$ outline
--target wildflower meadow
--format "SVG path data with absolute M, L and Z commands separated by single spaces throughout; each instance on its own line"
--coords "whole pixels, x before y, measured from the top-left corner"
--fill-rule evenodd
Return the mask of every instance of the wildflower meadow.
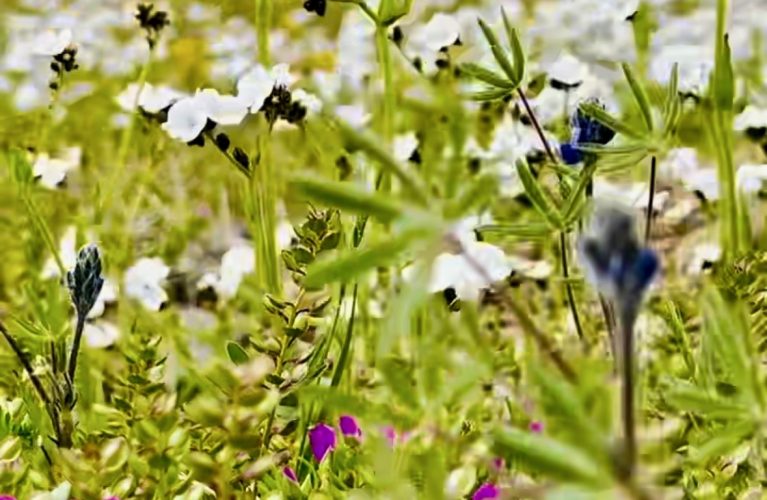
M 255 499 L 629 499 L 762 499 L 767 476 L 767 0 L 6 0 L 0 0 L 0 408 L 0 500 Z

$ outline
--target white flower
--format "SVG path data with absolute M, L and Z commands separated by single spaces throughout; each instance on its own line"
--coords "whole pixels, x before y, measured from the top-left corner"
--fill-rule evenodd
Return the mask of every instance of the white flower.
M 244 243 L 237 243 L 222 256 L 221 264 L 217 273 L 209 272 L 204 274 L 197 284 L 197 289 L 203 289 L 211 287 L 215 290 L 218 295 L 225 299 L 229 299 L 235 296 L 242 280 L 248 274 L 253 272 L 255 268 L 255 253 L 252 247 Z
M 124 91 L 117 96 L 116 100 L 121 109 L 128 112 L 134 111 L 136 104 L 145 111 L 149 113 L 156 113 L 172 104 L 176 100 L 180 99 L 186 95 L 165 85 L 155 86 L 146 82 L 139 97 L 139 83 L 130 83 Z
M 309 114 L 318 114 L 322 109 L 322 101 L 316 96 L 301 89 L 296 89 L 292 94 L 292 99 L 300 104 L 306 109 Z
M 636 208 L 642 209 L 646 208 L 649 201 L 649 188 L 647 182 L 639 182 L 627 184 L 616 184 L 601 178 L 595 178 L 593 185 L 593 195 L 595 200 L 602 200 L 610 202 L 619 203 Z M 668 199 L 669 193 L 666 191 L 655 192 L 653 203 L 653 211 L 662 211 Z
M 409 44 L 413 46 L 417 51 L 424 49 L 432 53 L 436 53 L 443 48 L 451 46 L 459 40 L 460 36 L 460 25 L 452 16 L 441 13 L 437 13 L 430 19 L 428 23 L 415 29 L 409 38 Z
M 749 105 L 738 115 L 737 115 L 734 121 L 734 130 L 742 132 L 750 128 L 762 128 L 767 127 L 767 108 L 758 107 L 753 105 Z
M 589 76 L 589 68 L 579 59 L 568 53 L 562 53 L 547 69 L 547 74 L 549 79 L 557 81 L 569 87 L 574 87 L 583 83 Z
M 678 62 L 678 87 L 680 91 L 699 94 L 707 87 L 710 73 L 713 69 L 714 60 L 708 49 L 697 45 L 672 45 L 662 47 L 652 60 L 650 71 L 652 77 L 660 83 L 667 84 L 674 64 Z
M 450 229 L 450 237 L 454 238 L 464 244 L 472 243 L 477 241 L 477 236 L 475 231 L 483 225 L 492 224 L 493 220 L 492 215 L 488 213 L 465 217 L 454 224 Z
M 107 304 L 116 302 L 118 291 L 116 286 L 109 278 L 104 278 L 104 282 L 101 290 L 93 307 L 89 312 L 87 316 L 88 319 L 92 319 L 97 318 L 103 315 Z
M 666 176 L 670 179 L 677 180 L 683 179 L 689 174 L 700 169 L 700 163 L 697 154 L 696 148 L 675 148 L 670 151 L 666 157 L 661 163 L 658 170 L 659 174 Z
M 261 65 L 256 66 L 240 78 L 237 84 L 238 97 L 249 107 L 251 113 L 257 113 L 261 108 L 275 87 L 286 87 L 290 85 L 291 81 L 288 64 L 277 64 L 268 71 Z
M 44 31 L 37 36 L 34 41 L 34 53 L 38 55 L 47 56 L 54 56 L 62 53 L 72 43 L 72 31 L 68 29 L 59 31 L 51 30 Z
M 207 124 L 208 116 L 205 110 L 201 106 L 199 101 L 192 97 L 186 97 L 173 104 L 168 113 L 168 120 L 161 126 L 172 138 L 180 140 L 184 142 L 190 142 L 197 138 L 202 132 Z
M 692 250 L 692 255 L 688 264 L 685 269 L 687 273 L 695 275 L 695 274 L 699 274 L 708 266 L 715 263 L 721 258 L 722 252 L 721 247 L 716 243 L 707 242 L 696 245 Z
M 290 245 L 294 236 L 294 229 L 291 223 L 287 220 L 282 220 L 278 225 L 276 231 L 276 242 L 279 249 L 287 249 Z
M 393 142 L 394 156 L 399 162 L 407 162 L 418 148 L 418 140 L 414 132 L 407 132 L 409 133 L 398 135 L 395 137 Z
M 75 267 L 77 257 L 76 242 L 77 231 L 75 226 L 68 226 L 64 232 L 60 241 L 58 255 L 67 270 Z M 41 278 L 46 279 L 61 277 L 60 270 L 54 257 L 52 255 L 46 262 L 41 273 Z
M 698 192 L 707 200 L 711 201 L 718 200 L 721 194 L 717 172 L 715 169 L 701 169 L 687 175 L 682 180 L 688 190 Z M 738 189 L 742 194 L 753 195 L 760 191 L 767 177 L 767 164 L 763 165 L 743 165 L 736 171 L 736 185 Z
M 71 149 L 65 157 L 61 158 L 52 158 L 46 153 L 42 153 L 37 156 L 33 164 L 33 176 L 40 181 L 43 186 L 50 189 L 55 189 L 64 181 L 68 172 L 78 167 L 80 163 L 80 158 L 77 152 L 80 148 L 69 148 Z
M 767 177 L 767 164 L 761 165 L 743 165 L 737 170 L 736 177 L 736 184 L 740 190 L 742 192 L 746 194 L 755 194 L 760 191 Z
M 362 128 L 370 121 L 371 116 L 361 105 L 355 104 L 350 105 L 340 105 L 335 108 L 335 112 L 337 116 L 346 122 L 351 126 L 355 128 Z
M 161 285 L 168 276 L 170 272 L 170 268 L 159 258 L 147 258 L 145 257 L 138 260 L 133 266 L 126 270 L 124 277 L 124 289 L 126 296 L 136 299 L 147 309 L 155 311 L 159 311 L 167 301 L 169 297 Z
M 113 323 L 104 321 L 100 321 L 96 322 L 87 322 L 84 327 L 83 334 L 87 345 L 92 348 L 105 348 L 114 344 L 119 337 L 119 330 Z
M 481 290 L 490 288 L 492 284 L 506 278 L 511 272 L 511 267 L 503 251 L 499 248 L 488 243 L 476 242 L 462 242 L 464 253 L 460 254 L 441 253 L 435 260 L 432 266 L 430 278 L 427 289 L 432 293 L 440 292 L 450 288 L 454 289 L 458 298 L 465 300 L 478 300 Z
M 716 169 L 707 169 L 699 169 L 688 173 L 681 181 L 689 191 L 700 193 L 708 201 L 718 200 L 720 193 Z
M 197 92 L 193 98 L 198 105 L 206 114 L 209 119 L 218 124 L 223 125 L 236 125 L 240 124 L 248 112 L 248 106 L 244 99 L 230 95 L 221 95 L 214 89 L 205 89 Z

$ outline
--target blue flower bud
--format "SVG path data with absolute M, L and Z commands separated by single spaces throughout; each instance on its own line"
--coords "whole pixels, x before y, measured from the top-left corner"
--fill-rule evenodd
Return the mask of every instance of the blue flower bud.
M 99 251 L 96 245 L 91 244 L 84 247 L 79 251 L 74 269 L 67 273 L 67 283 L 70 293 L 71 299 L 80 318 L 85 318 L 95 304 L 98 297 L 103 286 L 104 280 L 101 275 L 102 267 Z
M 569 165 L 574 165 L 584 161 L 585 155 L 577 146 L 588 144 L 597 144 L 604 145 L 610 142 L 615 136 L 615 131 L 585 114 L 579 106 L 573 114 L 570 121 L 571 129 L 571 137 L 570 142 L 560 146 L 560 152 L 563 162 Z M 597 99 L 588 101 L 605 108 Z

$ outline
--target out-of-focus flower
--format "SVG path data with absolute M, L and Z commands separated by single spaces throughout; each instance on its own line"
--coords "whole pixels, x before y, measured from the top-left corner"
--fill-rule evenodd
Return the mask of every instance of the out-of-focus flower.
M 743 111 L 735 117 L 734 124 L 734 130 L 742 132 L 751 129 L 755 130 L 767 128 L 767 108 L 760 107 L 750 104 L 745 107 Z
M 249 109 L 251 113 L 257 113 L 261 108 L 266 100 L 271 94 L 275 87 L 288 87 L 291 82 L 289 71 L 289 66 L 286 64 L 277 64 L 269 70 L 260 65 L 257 65 L 238 80 L 237 85 L 237 97 L 242 100 Z
M 490 483 L 484 483 L 476 490 L 472 496 L 472 500 L 495 500 L 500 499 L 500 490 L 496 484 Z
M 678 91 L 699 94 L 708 86 L 709 75 L 713 69 L 714 57 L 709 48 L 698 45 L 683 45 L 664 45 L 655 53 L 650 65 L 650 75 L 660 83 L 667 84 L 674 64 L 678 64 Z
M 351 104 L 349 105 L 340 105 L 335 108 L 335 112 L 337 116 L 346 122 L 351 126 L 357 128 L 365 127 L 370 120 L 371 116 L 362 105 L 356 104 Z
M 571 165 L 583 162 L 586 156 L 578 147 L 582 145 L 593 144 L 604 145 L 610 142 L 615 135 L 615 131 L 586 115 L 579 107 L 572 116 L 571 121 L 571 138 L 570 142 L 560 146 L 560 152 L 564 162 Z M 600 105 L 599 101 L 591 100 L 590 102 Z
M 502 280 L 510 274 L 512 269 L 503 251 L 499 248 L 491 244 L 483 242 L 469 242 L 463 244 L 463 252 L 458 254 L 445 253 L 438 255 L 432 266 L 430 280 L 428 284 L 428 291 L 432 293 L 442 292 L 448 289 L 453 289 L 458 299 L 475 301 L 479 299 L 481 291 L 490 288 L 494 283 Z
M 322 462 L 329 452 L 335 449 L 337 442 L 335 430 L 330 426 L 323 423 L 319 423 L 312 428 L 309 432 L 309 436 L 310 444 L 314 458 L 319 462 Z
M 112 345 L 116 342 L 120 335 L 119 328 L 112 323 L 100 320 L 95 322 L 87 322 L 84 327 L 83 333 L 86 343 L 89 347 L 99 349 L 108 347 Z
M 409 46 L 416 48 L 418 50 L 426 50 L 432 53 L 437 53 L 442 49 L 451 46 L 460 40 L 460 25 L 453 16 L 442 13 L 435 13 L 425 25 L 422 25 L 415 29 L 409 38 Z
M 538 420 L 535 420 L 529 423 L 529 430 L 534 433 L 539 434 L 543 432 L 544 427 L 543 422 L 542 422 Z
M 634 215 L 620 208 L 605 205 L 598 207 L 594 215 L 589 233 L 581 241 L 580 245 L 582 261 L 588 278 L 604 295 L 612 300 L 621 311 L 635 311 L 641 301 L 645 291 L 658 271 L 659 261 L 657 254 L 651 249 L 641 246 L 636 235 Z
M 404 163 L 413 159 L 414 152 L 416 153 L 418 146 L 418 140 L 414 132 L 407 132 L 409 133 L 397 135 L 394 139 L 393 143 L 394 157 L 399 161 Z
M 581 85 L 589 75 L 589 69 L 584 63 L 569 53 L 562 53 L 547 69 L 547 75 L 553 88 L 560 90 L 571 90 Z
M 297 89 L 292 92 L 292 100 L 301 104 L 306 109 L 309 114 L 318 114 L 322 109 L 322 101 L 316 96 L 301 89 Z
M 149 113 L 157 113 L 171 105 L 175 101 L 187 96 L 185 94 L 165 85 L 155 86 L 149 83 L 145 83 L 139 96 L 139 91 L 140 87 L 138 83 L 131 83 L 116 98 L 118 104 L 123 111 L 132 112 L 136 104 L 142 109 Z
M 181 99 L 173 104 L 168 112 L 168 118 L 166 122 L 162 124 L 162 127 L 171 137 L 188 143 L 194 141 L 203 131 L 207 125 L 208 117 L 206 110 L 201 107 L 196 99 L 192 97 L 187 97 Z
M 343 436 L 348 437 L 359 438 L 362 436 L 362 432 L 357 421 L 354 417 L 347 415 L 342 415 L 339 419 L 339 427 Z
M 69 226 L 64 232 L 59 244 L 59 257 L 65 268 L 69 269 L 75 266 L 77 256 L 76 243 L 77 231 L 75 226 Z M 60 276 L 60 270 L 54 257 L 51 255 L 44 265 L 41 275 L 42 279 L 48 279 Z
M 217 286 L 217 290 L 223 297 L 230 298 L 235 295 L 243 278 L 248 274 L 253 272 L 255 268 L 255 254 L 253 248 L 244 244 L 238 244 L 229 249 L 222 257 L 220 272 L 220 278 Z
M 139 259 L 133 266 L 126 270 L 124 278 L 124 290 L 126 295 L 139 301 L 145 308 L 155 311 L 159 311 L 168 299 L 168 295 L 162 287 L 162 284 L 168 276 L 170 272 L 170 268 L 159 258 L 144 258 Z
M 46 153 L 40 153 L 35 159 L 33 166 L 33 176 L 44 186 L 49 189 L 55 189 L 66 179 L 67 173 L 79 167 L 81 159 L 80 148 L 69 148 L 62 157 L 56 158 L 52 158 Z
M 214 89 L 205 89 L 199 91 L 195 94 L 194 99 L 197 104 L 205 113 L 209 119 L 217 124 L 224 125 L 237 125 L 242 122 L 248 111 L 248 107 L 247 103 L 243 98 L 230 95 L 221 95 Z
M 722 249 L 717 243 L 707 242 L 696 245 L 692 250 L 691 255 L 685 269 L 688 274 L 696 275 L 701 273 L 715 264 L 722 257 Z
M 298 483 L 298 479 L 296 474 L 294 470 L 290 467 L 289 466 L 285 466 L 282 470 L 284 476 L 290 480 L 296 483 Z
M 73 36 L 72 31 L 68 29 L 62 30 L 48 30 L 44 31 L 37 36 L 34 41 L 34 52 L 36 55 L 49 56 L 55 56 L 64 52 L 71 44 Z

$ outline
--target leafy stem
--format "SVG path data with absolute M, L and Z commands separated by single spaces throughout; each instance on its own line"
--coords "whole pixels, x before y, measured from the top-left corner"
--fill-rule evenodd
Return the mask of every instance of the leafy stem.
M 68 368 L 67 372 L 68 382 L 68 388 L 67 401 L 74 402 L 74 383 L 81 341 L 86 320 L 86 316 L 78 313 L 74 337 L 68 362 Z
M 653 213 L 653 209 L 655 193 L 656 177 L 656 167 L 657 159 L 654 154 L 651 158 L 650 176 L 649 185 L 649 192 L 647 210 L 645 232 L 645 244 L 649 243 L 651 237 Z

